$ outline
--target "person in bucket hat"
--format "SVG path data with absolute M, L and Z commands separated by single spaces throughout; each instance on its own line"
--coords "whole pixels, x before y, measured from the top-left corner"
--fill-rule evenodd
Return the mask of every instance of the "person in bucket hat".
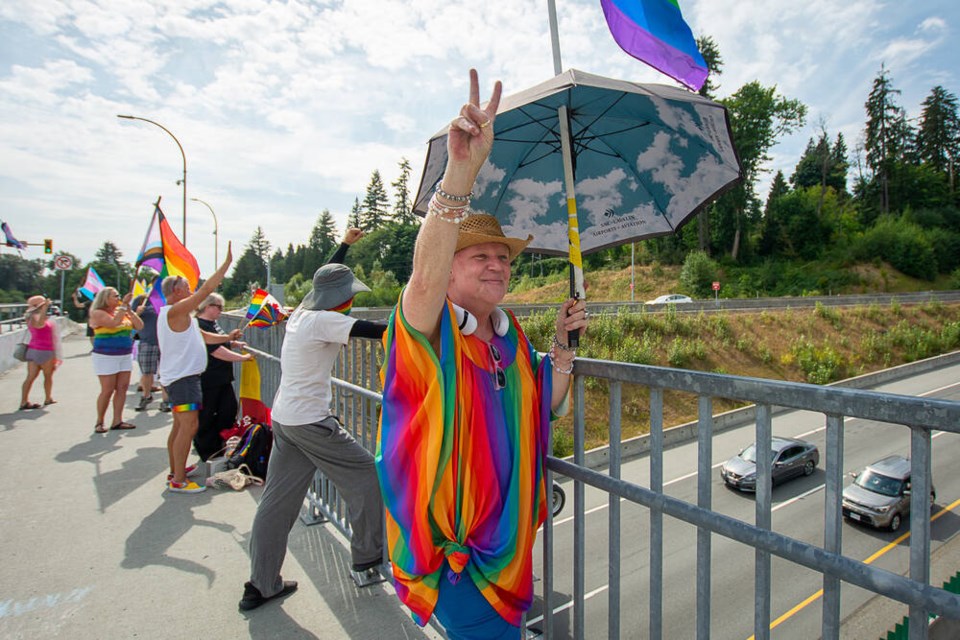
M 251 573 L 239 604 L 241 612 L 254 609 L 272 599 L 286 596 L 296 590 L 297 582 L 283 580 L 281 574 L 289 533 L 297 518 L 306 493 L 318 468 L 332 481 L 348 506 L 351 528 L 351 573 L 359 587 L 384 581 L 378 570 L 383 558 L 382 502 L 372 454 L 357 442 L 331 410 L 332 394 L 331 371 L 342 347 L 352 337 L 380 339 L 386 324 L 356 319 L 349 316 L 355 294 L 369 290 L 342 261 L 349 247 L 364 235 L 360 229 L 349 229 L 342 243 L 330 260 L 314 273 L 312 289 L 286 322 L 281 354 L 281 381 L 272 405 L 273 446 L 269 461 L 265 487 L 253 522 L 250 544 Z
M 549 492 L 544 477 L 551 415 L 565 411 L 575 353 L 566 340 L 569 331 L 587 327 L 584 301 L 568 299 L 559 306 L 553 343 L 543 357 L 525 336 L 515 317 L 499 307 L 507 292 L 513 260 L 533 239 L 506 237 L 495 217 L 470 212 L 469 205 L 476 178 L 493 145 L 493 126 L 501 91 L 497 82 L 489 103 L 481 109 L 476 71 L 471 70 L 469 101 L 450 124 L 447 140 L 448 161 L 444 176 L 437 186 L 416 239 L 412 275 L 391 318 L 384 343 L 383 398 L 377 456 L 396 591 L 421 626 L 435 615 L 451 638 L 522 638 L 521 619 L 532 603 L 532 549 L 538 526 L 546 516 Z

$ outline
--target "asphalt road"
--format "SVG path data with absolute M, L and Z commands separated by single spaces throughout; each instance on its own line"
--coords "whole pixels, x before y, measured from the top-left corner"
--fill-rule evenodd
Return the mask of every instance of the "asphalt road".
M 812 544 L 822 545 L 824 514 L 824 476 L 825 418 L 819 414 L 792 412 L 773 418 L 773 435 L 797 437 L 816 443 L 821 448 L 821 465 L 813 475 L 792 480 L 773 489 L 773 530 Z M 753 635 L 754 585 L 754 549 L 715 534 L 712 538 L 711 638 L 743 640 Z M 696 638 L 696 528 L 665 516 L 664 521 L 664 635 L 670 638 Z M 621 638 L 647 637 L 649 532 L 647 509 L 621 501 Z M 820 638 L 822 575 L 774 556 L 771 619 L 776 626 L 773 637 L 786 640 Z M 606 494 L 586 487 L 586 624 L 591 640 L 608 638 L 608 550 L 609 511 Z M 931 553 L 960 530 L 960 475 L 955 472 L 960 453 L 960 434 L 936 433 L 933 437 L 932 468 L 938 503 L 932 508 Z M 906 427 L 848 418 L 845 423 L 843 470 L 846 474 L 893 453 L 910 455 L 909 431 Z M 876 530 L 845 521 L 842 532 L 843 554 L 902 575 L 909 567 L 909 527 L 906 522 L 897 533 Z M 714 510 L 753 524 L 755 509 L 754 496 L 727 488 L 719 478 L 719 465 L 755 439 L 753 424 L 716 434 L 713 441 L 712 493 Z M 573 587 L 572 559 L 573 539 L 573 484 L 566 482 L 567 506 L 555 524 L 554 588 L 556 593 L 554 631 L 558 638 L 572 637 L 569 602 Z M 665 491 L 671 496 L 697 504 L 697 445 L 694 441 L 665 452 Z M 879 391 L 960 401 L 960 366 L 953 366 L 879 387 Z M 874 596 L 871 592 L 844 583 L 841 598 L 841 618 L 848 617 Z M 649 460 L 645 455 L 623 464 L 622 478 L 649 487 Z M 534 624 L 541 611 L 535 610 L 529 615 Z M 535 558 L 539 565 L 543 553 L 538 547 Z M 951 510 L 937 517 L 937 513 L 949 506 Z M 891 613 L 890 627 L 898 619 Z

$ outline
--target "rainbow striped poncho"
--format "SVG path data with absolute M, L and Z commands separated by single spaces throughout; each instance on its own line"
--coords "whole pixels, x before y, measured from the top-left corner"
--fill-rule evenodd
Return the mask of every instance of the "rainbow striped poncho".
M 426 338 L 408 325 L 397 305 L 384 336 L 386 360 L 382 368 L 383 402 L 376 460 L 386 512 L 387 541 L 398 595 L 420 626 L 427 624 L 437 603 L 445 558 L 455 573 L 468 576 L 505 621 L 517 626 L 532 602 L 532 549 L 537 529 L 546 517 L 544 466 L 550 419 L 551 377 L 548 357 L 541 361 L 511 313 L 508 333 L 491 341 L 499 351 L 506 382 L 504 389 L 495 390 L 495 364 L 489 344 L 459 331 L 449 302 L 440 322 L 440 349 L 437 355 Z

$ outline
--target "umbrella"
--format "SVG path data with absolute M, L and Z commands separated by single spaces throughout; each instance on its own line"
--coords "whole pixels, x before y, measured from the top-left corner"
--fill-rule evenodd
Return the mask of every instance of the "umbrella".
M 579 230 L 580 251 L 585 254 L 646 238 L 672 233 L 704 207 L 740 180 L 742 171 L 733 143 L 726 111 L 722 105 L 684 89 L 658 84 L 640 84 L 569 70 L 548 81 L 502 99 L 494 125 L 495 142 L 491 154 L 477 177 L 472 204 L 473 211 L 496 215 L 507 235 L 535 235 L 527 251 L 555 255 L 569 254 L 568 215 L 573 195 L 565 192 L 561 129 L 568 126 L 575 198 L 572 211 Z M 415 211 L 424 216 L 431 193 L 440 180 L 447 160 L 445 128 L 430 140 L 424 171 L 415 201 Z M 559 117 L 563 106 L 567 113 L 567 123 Z

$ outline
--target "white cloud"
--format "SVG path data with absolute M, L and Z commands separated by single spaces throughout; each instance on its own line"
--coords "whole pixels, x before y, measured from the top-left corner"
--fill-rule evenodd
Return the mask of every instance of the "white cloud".
M 485 97 L 494 79 L 501 79 L 510 94 L 554 75 L 546 4 L 529 0 L 480 5 L 459 0 L 230 0 L 34 0 L 0 4 L 0 31 L 11 45 L 0 48 L 0 194 L 0 212 L 22 235 L 42 237 L 53 228 L 61 238 L 55 244 L 88 260 L 108 235 L 130 256 L 135 253 L 157 194 L 173 220 L 180 217 L 182 193 L 174 181 L 182 174 L 181 155 L 170 137 L 152 125 L 116 120 L 117 113 L 131 113 L 163 124 L 180 139 L 188 160 L 188 194 L 211 202 L 220 218 L 221 252 L 228 237 L 243 245 L 260 223 L 275 246 L 304 242 L 318 212 L 328 207 L 341 223 L 377 168 L 388 185 L 397 176 L 399 159 L 407 157 L 414 169 L 410 189 L 416 190 L 428 138 L 455 114 L 466 97 L 467 67 L 478 67 Z M 683 10 L 695 33 L 714 37 L 725 62 L 719 94 L 726 95 L 755 79 L 809 105 L 811 122 L 826 116 L 831 134 L 842 129 L 852 150 L 863 123 L 863 103 L 882 60 L 886 62 L 910 112 L 937 83 L 957 94 L 955 29 L 960 13 L 952 0 L 905 4 L 889 0 L 811 1 L 802 3 L 719 0 L 685 0 Z M 557 3 L 562 66 L 623 79 L 673 84 L 661 75 L 623 53 L 609 35 L 596 0 Z M 212 220 L 201 204 L 188 203 L 188 243 L 203 267 L 212 264 Z M 790 173 L 814 127 L 813 123 L 774 149 L 772 167 Z

